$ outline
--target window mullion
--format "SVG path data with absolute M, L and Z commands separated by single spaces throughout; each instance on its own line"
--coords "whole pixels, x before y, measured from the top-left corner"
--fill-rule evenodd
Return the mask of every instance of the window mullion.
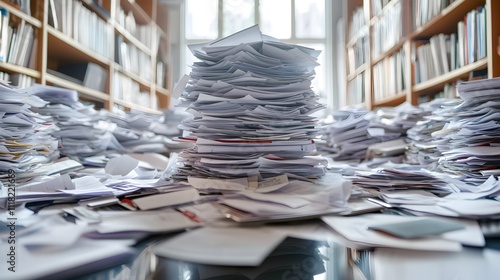
M 225 0 L 219 0 L 218 3 L 218 38 L 216 39 L 219 39 L 223 37 L 224 24 L 223 3 L 224 5 L 223 1 Z
M 291 38 L 289 38 L 293 41 L 297 40 L 296 39 L 296 34 L 295 30 L 296 28 L 295 11 L 295 0 L 291 0 Z
M 259 8 L 260 4 L 260 0 L 255 0 L 254 3 L 254 16 L 255 24 L 259 24 L 260 26 L 260 12 Z

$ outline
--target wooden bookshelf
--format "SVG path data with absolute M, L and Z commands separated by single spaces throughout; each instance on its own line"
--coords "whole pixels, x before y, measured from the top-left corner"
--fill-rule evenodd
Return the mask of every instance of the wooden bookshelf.
M 169 49 L 169 43 L 165 31 L 156 23 L 158 7 L 157 0 L 132 1 L 128 0 L 36 0 L 31 2 L 30 10 L 23 9 L 9 1 L 0 1 L 0 8 L 9 15 L 9 27 L 18 28 L 21 23 L 33 26 L 32 51 L 28 60 L 19 59 L 24 65 L 9 61 L 0 61 L 0 71 L 10 74 L 22 74 L 32 78 L 38 83 L 52 85 L 77 90 L 83 100 L 94 102 L 97 107 L 109 109 L 118 108 L 126 110 L 139 110 L 150 113 L 154 112 L 159 113 L 170 105 L 170 84 L 165 73 L 159 73 L 166 76 L 157 77 L 156 65 L 158 60 L 162 60 L 163 65 L 168 69 L 168 63 L 159 56 L 158 49 Z M 86 87 L 72 79 L 54 73 L 60 66 L 73 63 L 92 63 L 102 68 L 106 74 L 106 87 L 102 91 Z M 139 92 L 118 92 L 121 87 L 119 80 L 115 79 L 115 73 L 119 73 L 135 85 L 127 89 L 135 89 Z M 121 46 L 116 46 L 116 36 L 121 36 L 127 45 L 122 48 L 124 52 L 120 61 L 115 61 Z M 133 71 L 123 67 L 123 58 L 135 62 Z M 165 80 L 165 84 L 161 87 L 157 85 L 157 80 Z M 128 48 L 134 48 L 134 52 L 128 52 Z M 143 102 L 137 103 L 138 98 Z
M 453 90 L 456 83 L 469 78 L 471 74 L 480 71 L 487 71 L 487 78 L 500 77 L 500 1 L 490 0 L 451 0 L 445 1 L 423 0 L 408 1 L 404 0 L 343 0 L 343 13 L 346 20 L 345 31 L 346 87 L 347 103 L 343 106 L 364 107 L 370 110 L 378 107 L 399 105 L 405 101 L 417 106 L 423 97 L 433 97 L 447 89 Z M 473 48 L 476 52 L 469 61 L 460 62 L 458 58 L 451 62 L 451 58 L 459 54 L 459 46 L 451 53 L 446 51 L 446 58 L 442 58 L 441 46 L 445 45 L 448 51 L 454 43 L 458 45 L 458 25 L 460 21 L 467 23 L 469 17 L 476 17 L 474 31 L 477 35 L 481 27 L 485 29 L 485 35 L 477 38 Z M 364 55 L 368 60 L 359 67 L 354 67 L 352 51 L 361 36 L 368 36 L 369 48 Z M 350 97 L 354 94 L 364 94 L 364 102 L 349 103 Z M 448 67 L 435 66 L 432 58 L 447 60 Z M 383 23 L 384 28 L 394 28 L 397 30 L 380 29 L 377 23 Z M 358 86 L 350 87 L 351 83 L 365 84 L 362 88 Z M 403 58 L 394 59 L 397 53 L 401 53 Z M 359 27 L 359 22 L 365 22 L 364 26 Z M 387 38 L 382 36 L 393 36 L 397 33 L 396 37 Z M 485 18 L 480 20 L 482 10 Z M 444 39 L 436 40 L 441 35 Z M 350 88 L 357 92 L 349 92 Z M 478 7 L 485 7 L 484 11 Z M 484 44 L 485 48 L 480 48 Z

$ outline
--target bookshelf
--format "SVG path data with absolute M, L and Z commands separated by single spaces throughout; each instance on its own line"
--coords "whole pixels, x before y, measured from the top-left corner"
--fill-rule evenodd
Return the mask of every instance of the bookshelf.
M 131 110 L 138 110 L 151 113 L 159 113 L 170 104 L 170 83 L 167 76 L 168 67 L 167 54 L 169 47 L 167 30 L 162 30 L 157 23 L 158 13 L 158 4 L 156 0 L 30 0 L 26 1 L 0 1 L 0 72 L 7 77 L 11 76 L 16 78 L 20 75 L 30 81 L 42 84 L 52 85 L 77 90 L 81 99 L 96 104 L 96 108 Z M 10 49 L 25 50 L 15 55 L 9 53 Z M 14 48 L 10 45 L 18 41 L 18 47 Z M 79 73 L 85 76 L 75 76 Z M 12 36 L 18 33 L 22 35 Z
M 500 1 L 487 0 L 343 0 L 343 13 L 346 20 L 346 44 L 345 48 L 346 70 L 346 106 L 373 109 L 379 107 L 398 105 L 406 101 L 414 105 L 439 97 L 448 97 L 455 96 L 454 86 L 459 81 L 478 77 L 489 78 L 500 76 L 500 17 L 496 16 L 500 11 Z

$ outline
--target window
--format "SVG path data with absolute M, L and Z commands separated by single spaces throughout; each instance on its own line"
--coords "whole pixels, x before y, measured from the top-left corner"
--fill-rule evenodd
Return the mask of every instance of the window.
M 331 76 L 327 71 L 326 62 L 328 47 L 327 41 L 328 35 L 327 24 L 325 18 L 325 0 L 186 0 L 185 13 L 185 57 L 186 73 L 190 73 L 190 67 L 196 59 L 188 49 L 186 45 L 201 43 L 221 38 L 258 23 L 263 34 L 278 38 L 281 42 L 306 46 L 323 51 L 317 60 L 321 65 L 315 68 L 316 75 L 312 82 L 313 90 L 321 97 L 323 104 L 328 104 L 326 95 L 327 89 L 327 77 Z

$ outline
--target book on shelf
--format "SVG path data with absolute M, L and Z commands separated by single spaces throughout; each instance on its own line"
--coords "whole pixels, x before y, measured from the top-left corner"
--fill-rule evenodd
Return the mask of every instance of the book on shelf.
M 161 61 L 157 61 L 156 66 L 156 82 L 157 86 L 162 87 L 160 88 L 165 88 L 165 84 L 166 70 L 165 64 Z
M 59 25 L 58 16 L 56 12 L 55 0 L 49 0 L 49 4 L 48 20 L 48 24 L 56 29 L 60 30 L 59 29 Z
M 446 73 L 450 72 L 449 58 L 450 54 L 449 37 L 449 35 L 446 35 L 442 33 L 436 36 L 438 36 L 439 47 L 440 55 L 442 60 L 443 74 Z
M 457 54 L 458 62 L 457 69 L 466 65 L 466 55 L 465 57 L 466 50 L 465 46 L 466 46 L 465 42 L 466 42 L 465 22 L 460 20 L 457 24 Z
M 414 15 L 412 22 L 413 30 L 414 30 L 425 25 L 435 17 L 439 15 L 443 10 L 451 4 L 455 0 L 412 0 L 412 10 L 416 12 L 411 13 Z
M 91 5 L 85 6 L 82 2 L 73 0 L 49 0 L 48 22 L 51 26 L 67 35 L 93 51 L 105 57 L 110 58 L 111 52 L 108 47 L 111 45 L 110 36 L 111 31 L 107 23 L 107 18 L 103 19 L 95 11 L 88 8 L 89 7 L 94 7 Z
M 361 74 L 357 75 L 354 79 L 349 82 L 348 87 L 348 97 L 349 105 L 356 105 L 365 102 L 365 76 L 363 71 Z
M 404 48 L 402 48 L 392 55 L 384 60 L 376 64 L 373 68 L 373 97 L 376 102 L 396 95 L 404 90 L 406 86 L 405 81 L 405 76 L 407 75 L 405 65 L 405 52 Z
M 34 27 L 22 20 L 15 26 L 11 26 L 2 22 L 1 36 L 2 40 L 1 42 L 0 51 L 2 54 L 2 61 L 26 67 L 28 67 L 33 52 L 35 36 Z
M 26 67 L 28 66 L 29 59 L 32 52 L 34 37 L 34 31 L 33 26 L 29 25 L 31 24 L 26 24 L 25 28 L 19 39 L 20 41 L 18 46 L 19 50 L 16 57 L 15 58 L 15 64 Z
M 9 51 L 8 60 L 6 60 L 10 63 L 15 63 L 20 44 L 20 39 L 24 31 L 24 28 L 26 24 L 24 20 L 22 20 L 18 25 L 13 28 L 13 34 L 11 43 Z
M 81 82 L 82 85 L 88 88 L 94 89 L 101 92 L 105 92 L 106 83 L 108 74 L 106 69 L 97 64 L 90 62 L 86 62 L 84 63 L 66 64 L 58 67 L 57 71 L 63 74 L 74 78 Z
M 9 32 L 9 11 L 3 8 L 0 8 L 0 33 L 1 31 L 0 40 L 0 61 L 5 62 L 7 61 L 8 48 L 9 44 L 9 37 L 10 39 Z
M 453 33 L 451 34 L 450 35 L 449 45 L 450 55 L 450 70 L 452 71 L 458 68 L 457 49 L 457 33 Z
M 483 29 L 486 24 L 485 20 L 484 9 L 482 6 L 468 12 L 466 16 L 456 24 L 457 28 L 456 33 L 448 34 L 440 33 L 430 37 L 427 44 L 426 39 L 420 40 L 414 40 L 414 50 L 416 53 L 416 80 L 417 83 L 426 81 L 444 74 L 479 60 L 486 56 L 486 37 Z

